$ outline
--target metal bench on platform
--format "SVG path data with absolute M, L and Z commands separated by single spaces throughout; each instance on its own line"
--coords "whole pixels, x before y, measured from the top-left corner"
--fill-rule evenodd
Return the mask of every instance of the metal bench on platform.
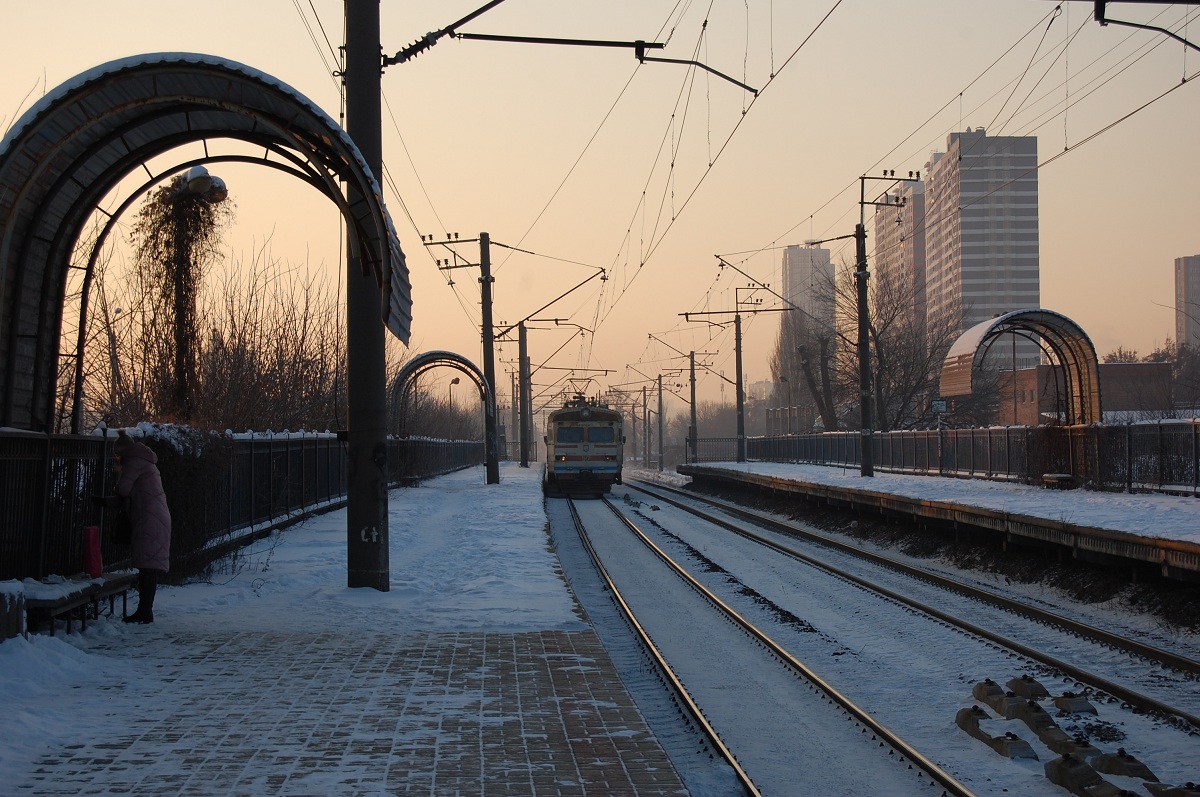
M 77 582 L 79 587 L 55 598 L 25 598 L 26 632 L 37 632 L 42 621 L 48 620 L 52 637 L 55 632 L 55 619 L 65 616 L 68 635 L 72 632 L 74 619 L 78 616 L 85 631 L 90 609 L 92 617 L 99 618 L 100 601 L 107 598 L 109 603 L 109 616 L 115 615 L 115 600 L 118 595 L 122 598 L 122 616 L 127 615 L 127 592 L 137 582 L 137 573 L 124 573 L 106 573 L 97 579 Z

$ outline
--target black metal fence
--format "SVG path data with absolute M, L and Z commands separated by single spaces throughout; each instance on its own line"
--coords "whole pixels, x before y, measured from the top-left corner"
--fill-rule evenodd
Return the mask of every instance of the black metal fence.
M 246 539 L 317 511 L 343 505 L 347 487 L 347 461 L 344 444 L 333 435 L 287 435 L 234 438 L 193 432 L 189 435 L 145 439 L 156 452 L 173 520 L 172 568 L 178 574 L 194 573 Z M 111 493 L 115 480 L 111 447 L 116 437 L 55 435 L 0 431 L 0 579 L 42 578 L 50 574 L 73 574 L 83 570 L 82 529 L 99 525 L 106 567 L 120 566 L 128 560 L 129 548 L 114 544 L 105 514 L 91 502 L 91 496 Z M 393 487 L 484 462 L 482 441 L 443 441 L 419 439 L 389 440 L 388 479 Z
M 1042 484 L 1045 476 L 1065 477 L 1076 484 L 1095 490 L 1152 491 L 1200 495 L 1200 420 L 1167 420 L 1121 425 L 1099 425 L 1060 427 L 1005 427 L 884 432 L 872 435 L 873 465 L 881 471 L 931 475 L 969 477 Z M 859 467 L 861 460 L 862 434 L 854 431 L 815 434 L 746 438 L 746 458 L 751 460 Z M 735 461 L 738 453 L 736 438 L 698 439 L 698 462 Z

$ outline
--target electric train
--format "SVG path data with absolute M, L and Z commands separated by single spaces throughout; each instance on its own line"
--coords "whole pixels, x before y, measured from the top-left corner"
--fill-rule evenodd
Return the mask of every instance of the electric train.
M 543 481 L 543 491 L 547 496 L 556 497 L 587 495 L 600 496 L 609 492 L 612 485 L 621 483 L 624 439 L 622 413 L 577 393 L 559 409 L 550 413 L 547 419 L 545 436 L 546 460 Z

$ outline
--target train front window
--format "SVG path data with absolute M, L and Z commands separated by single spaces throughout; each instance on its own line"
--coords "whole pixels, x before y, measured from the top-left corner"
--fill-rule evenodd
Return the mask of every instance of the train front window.
M 597 443 L 611 443 L 615 442 L 615 432 L 613 427 L 597 427 L 588 428 L 588 438 L 590 442 Z
M 581 443 L 584 439 L 584 429 L 581 427 L 572 427 L 560 426 L 557 430 L 556 442 L 561 443 Z

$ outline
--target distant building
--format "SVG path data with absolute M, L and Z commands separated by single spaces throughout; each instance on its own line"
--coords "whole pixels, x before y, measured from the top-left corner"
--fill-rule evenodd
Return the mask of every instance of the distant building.
M 959 319 L 963 330 L 994 316 L 1015 310 L 1040 307 L 1040 290 L 1037 137 L 990 136 L 981 128 L 948 135 L 946 153 L 934 153 L 926 168 L 925 201 L 925 286 L 928 317 L 939 317 L 944 313 Z M 1017 345 L 1018 363 L 1035 364 L 1040 354 L 1035 342 L 1020 340 Z
M 1175 341 L 1178 346 L 1200 347 L 1200 255 L 1175 258 Z
M 826 332 L 834 328 L 834 300 L 832 294 L 833 273 L 830 251 L 819 246 L 788 245 L 784 250 L 782 266 L 784 298 L 802 310 L 810 324 L 809 328 L 824 326 Z
M 1099 363 L 1098 368 L 1104 421 L 1108 423 L 1119 423 L 1175 417 L 1172 396 L 1172 363 L 1140 363 Z M 1001 425 L 1020 425 L 1031 426 L 1060 423 L 1063 416 L 1066 391 L 1059 368 L 1043 364 L 1035 367 L 1016 370 L 1015 388 L 1010 371 L 1000 372 L 996 422 Z
M 876 207 L 874 230 L 874 259 L 871 267 L 880 283 L 890 283 L 912 292 L 917 329 L 925 326 L 926 310 L 926 219 L 925 186 L 920 182 L 901 182 L 889 194 L 888 202 L 895 201 L 895 206 Z

